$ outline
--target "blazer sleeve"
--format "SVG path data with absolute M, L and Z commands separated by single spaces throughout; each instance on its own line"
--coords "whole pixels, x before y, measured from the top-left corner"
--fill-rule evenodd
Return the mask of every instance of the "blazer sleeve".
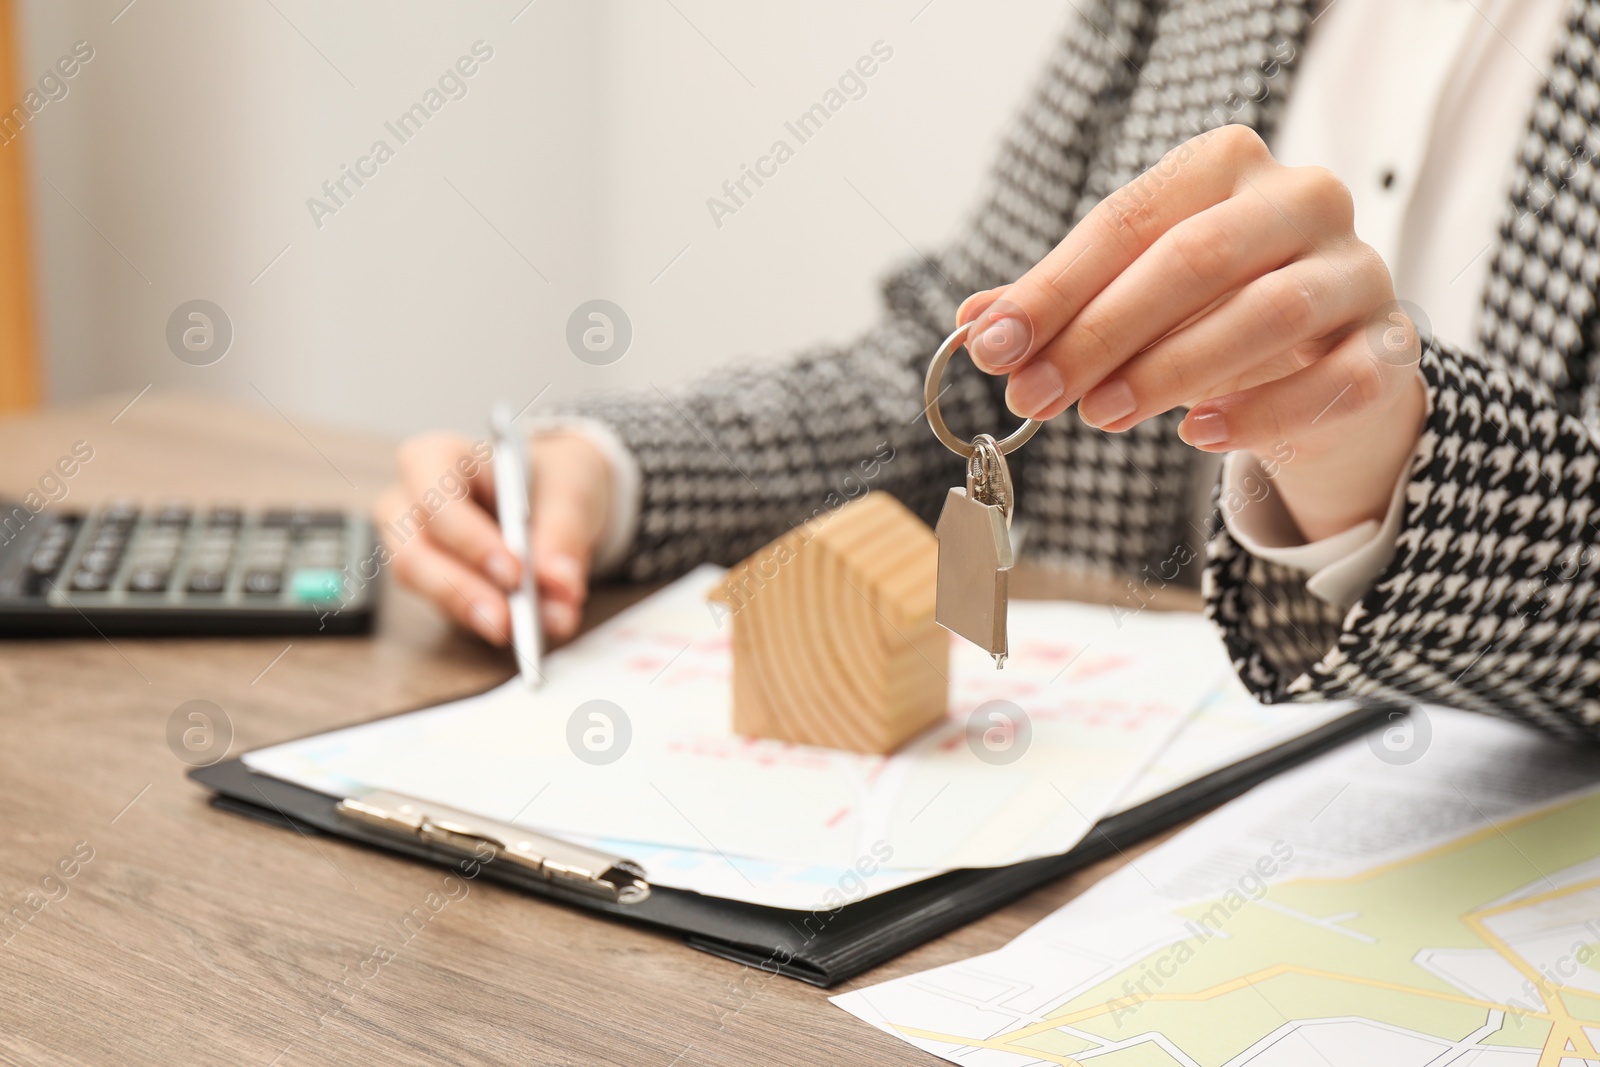
M 1209 613 L 1220 625 L 1235 666 L 1250 689 L 1263 701 L 1387 695 L 1501 714 L 1568 735 L 1600 738 L 1600 589 L 1596 542 L 1600 446 L 1567 399 L 1518 369 L 1478 354 L 1430 344 L 1420 365 L 1433 406 L 1412 461 L 1397 548 L 1389 564 L 1354 606 L 1342 614 L 1307 593 L 1303 577 L 1249 555 L 1217 524 L 1210 541 L 1204 583 Z
M 1080 4 L 992 165 L 987 193 L 953 245 L 894 274 L 884 286 L 886 308 L 878 323 L 848 344 L 822 347 L 785 362 L 730 369 L 682 390 L 647 389 L 580 400 L 562 413 L 599 419 L 614 431 L 637 460 L 641 476 L 638 527 L 619 575 L 634 581 L 675 575 L 702 561 L 735 562 L 793 525 L 874 488 L 891 493 L 932 523 L 947 489 L 965 476 L 962 461 L 934 439 L 923 416 L 922 379 L 934 349 L 954 325 L 955 310 L 967 295 L 1016 279 L 1051 249 L 1073 222 L 1097 139 L 1122 107 L 1148 41 L 1149 5 L 1118 0 Z M 947 374 L 940 408 L 957 434 L 998 433 L 1016 423 L 1003 406 L 1003 379 L 980 375 L 962 359 Z M 1019 451 L 1011 457 L 1015 477 L 1026 460 Z

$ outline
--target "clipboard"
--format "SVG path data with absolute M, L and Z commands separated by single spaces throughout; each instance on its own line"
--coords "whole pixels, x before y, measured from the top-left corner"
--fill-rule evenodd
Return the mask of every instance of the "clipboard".
M 435 806 L 409 812 L 397 811 L 409 798 L 383 795 L 364 818 L 350 807 L 374 797 L 335 797 L 251 771 L 239 757 L 190 771 L 190 777 L 211 791 L 213 807 L 304 834 L 323 833 L 453 869 L 473 850 L 497 849 L 494 860 L 481 864 L 481 876 L 539 897 L 680 936 L 690 946 L 729 960 L 826 988 L 854 977 L 921 944 L 979 918 L 1032 891 L 1233 798 L 1265 780 L 1390 720 L 1409 706 L 1398 702 L 1367 702 L 1318 727 L 1099 821 L 1079 844 L 1065 853 L 1002 867 L 950 871 L 829 910 L 801 911 L 751 904 L 650 884 L 622 858 L 532 835 L 528 831 Z M 507 846 L 528 844 L 522 855 Z

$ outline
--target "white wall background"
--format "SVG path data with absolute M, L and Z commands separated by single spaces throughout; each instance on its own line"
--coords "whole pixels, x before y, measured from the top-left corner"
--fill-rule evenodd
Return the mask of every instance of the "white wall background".
M 96 55 L 18 139 L 30 159 L 41 337 L 51 400 L 169 388 L 206 389 L 311 419 L 401 434 L 437 425 L 477 431 L 492 398 L 528 399 L 550 384 L 540 407 L 591 388 L 677 382 L 736 357 L 774 358 L 821 339 L 847 337 L 876 313 L 876 280 L 895 262 L 949 238 L 971 207 L 997 136 L 1019 103 L 1070 8 L 1056 0 L 1009 0 L 1002 15 L 975 0 L 816 0 L 800 5 L 709 0 L 501 0 L 444 4 L 382 0 L 105 0 L 70 4 L 25 0 L 23 70 L 35 79 L 81 38 Z M 786 132 L 783 123 L 808 109 L 879 39 L 894 50 L 866 86 L 736 214 L 715 227 L 705 200 Z M 379 138 L 399 144 L 385 128 L 481 38 L 495 56 L 319 230 L 305 202 Z M 612 367 L 589 367 L 567 351 L 564 324 L 578 303 L 598 296 L 617 302 L 633 320 L 633 347 Z M 187 366 L 167 350 L 166 319 L 180 302 L 212 299 L 233 319 L 236 340 L 226 358 L 208 367 Z

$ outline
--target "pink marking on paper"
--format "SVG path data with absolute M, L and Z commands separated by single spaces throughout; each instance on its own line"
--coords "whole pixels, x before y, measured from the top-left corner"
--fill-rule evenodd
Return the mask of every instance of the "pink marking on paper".
M 1073 681 L 1082 681 L 1103 676 L 1117 672 L 1134 665 L 1134 660 L 1130 657 L 1120 654 L 1114 654 L 1086 663 L 1077 669 L 1069 672 Z

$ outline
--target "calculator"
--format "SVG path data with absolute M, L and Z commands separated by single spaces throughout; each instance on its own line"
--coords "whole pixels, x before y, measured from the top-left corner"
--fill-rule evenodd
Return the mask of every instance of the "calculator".
M 0 637 L 340 634 L 370 631 L 375 608 L 381 559 L 372 524 L 364 517 L 338 510 L 298 507 L 249 510 L 226 503 L 200 508 L 184 502 L 147 507 L 124 501 L 84 512 L 65 512 L 47 504 L 35 512 L 15 501 L 0 501 Z

